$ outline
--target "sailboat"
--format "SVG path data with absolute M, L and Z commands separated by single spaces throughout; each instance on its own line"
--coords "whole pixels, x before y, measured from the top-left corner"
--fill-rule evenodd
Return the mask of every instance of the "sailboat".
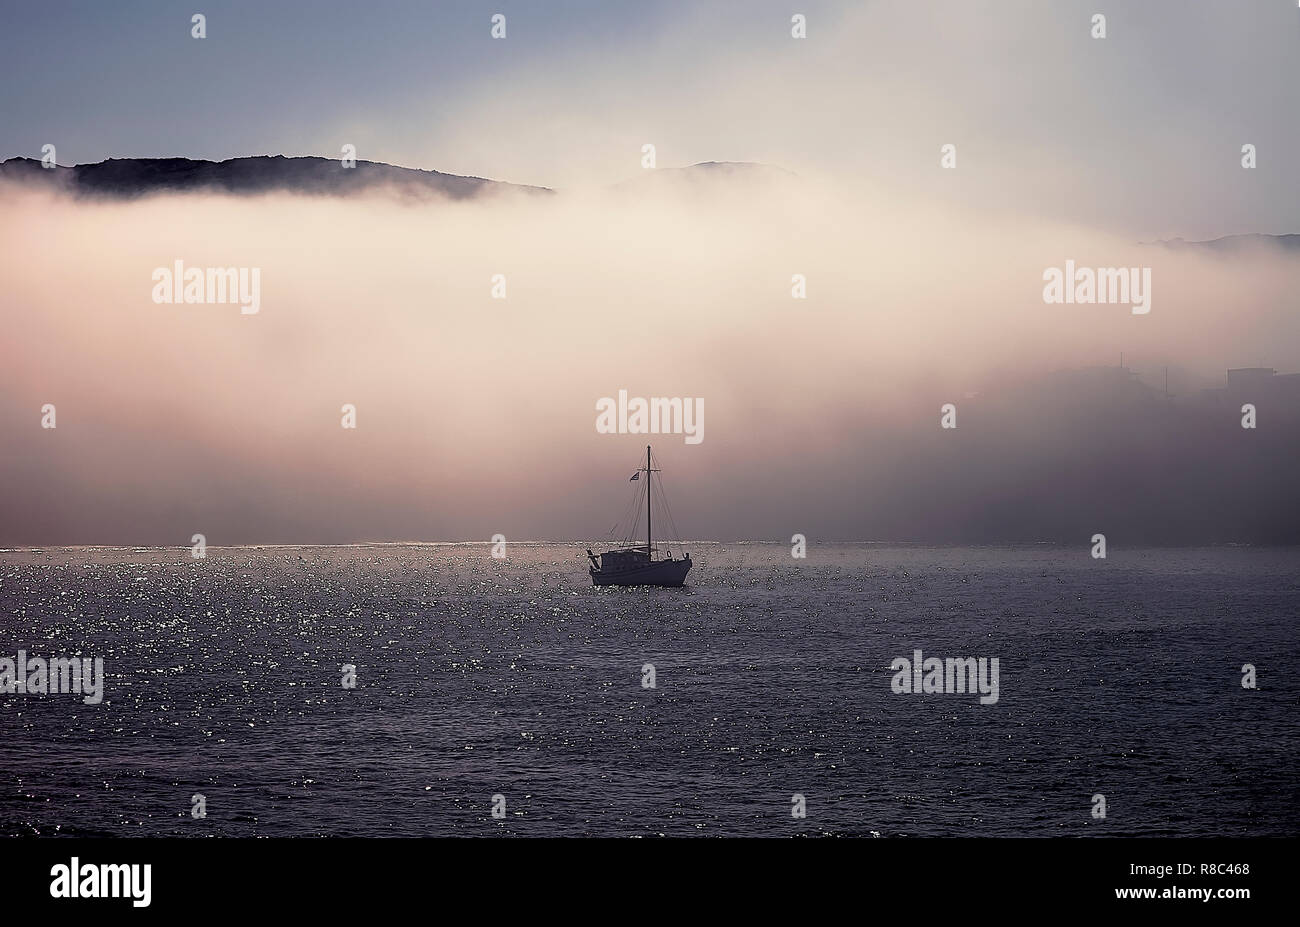
M 682 586 L 692 564 L 689 552 L 682 558 L 674 558 L 671 551 L 666 551 L 667 556 L 656 559 L 656 551 L 653 540 L 651 513 L 651 490 L 652 474 L 660 471 L 652 467 L 651 448 L 647 446 L 645 467 L 638 470 L 631 480 L 637 480 L 643 472 L 645 476 L 646 542 L 644 546 L 623 547 L 595 555 L 589 547 L 586 552 L 591 564 L 590 573 L 594 586 Z

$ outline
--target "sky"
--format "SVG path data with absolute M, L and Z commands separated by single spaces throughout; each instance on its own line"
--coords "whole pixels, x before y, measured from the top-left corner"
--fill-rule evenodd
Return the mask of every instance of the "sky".
M 583 2 L 201 2 L 208 38 L 190 38 L 190 7 L 161 2 L 18 3 L 5 0 L 0 43 L 0 79 L 8 90 L 0 107 L 0 157 L 39 156 L 42 144 L 55 143 L 61 163 L 85 163 L 111 157 L 176 156 L 217 159 L 254 154 L 316 154 L 335 158 L 344 143 L 371 160 L 557 187 L 613 182 L 637 173 L 641 144 L 655 143 L 663 166 L 714 160 L 752 160 L 834 177 L 869 176 L 889 185 L 925 192 L 937 181 L 931 167 L 941 144 L 957 144 L 964 170 L 947 194 L 982 209 L 1012 209 L 1064 217 L 1141 239 L 1294 231 L 1300 227 L 1300 197 L 1294 197 L 1293 154 L 1300 146 L 1300 9 L 1288 0 L 1126 2 L 1109 5 L 1105 39 L 1089 35 L 1097 2 L 913 2 L 797 4 L 808 19 L 808 39 L 791 40 L 789 3 Z M 1248 142 L 1258 149 L 1258 168 L 1242 172 L 1239 148 Z M 490 38 L 490 16 L 507 16 L 507 38 Z
M 190 37 L 189 8 L 166 3 L 5 5 L 0 44 L 0 157 L 38 157 L 52 143 L 62 165 L 126 157 L 338 154 L 349 143 L 363 159 L 553 187 L 559 194 L 411 203 L 384 191 L 362 197 L 164 195 L 117 202 L 0 186 L 0 317 L 6 335 L 0 385 L 0 544 L 188 544 L 194 532 L 220 544 L 601 537 L 622 510 L 645 437 L 598 432 L 596 402 L 619 394 L 704 401 L 705 439 L 654 438 L 677 524 L 688 538 L 988 541 L 1090 537 L 1101 514 L 1129 536 L 1159 543 L 1284 538 L 1295 429 L 1278 428 L 1294 409 L 1262 399 L 1259 441 L 1238 426 L 1234 409 L 1185 405 L 1178 426 L 1109 413 L 1050 386 L 1059 370 L 1125 364 L 1154 386 L 1168 367 L 1176 399 L 1188 404 L 1235 366 L 1300 371 L 1297 258 L 1263 246 L 1230 256 L 1168 251 L 1142 241 L 1300 231 L 1293 153 L 1300 144 L 1300 12 L 1293 4 L 1124 3 L 1107 10 L 1107 37 L 1090 36 L 1094 4 L 908 3 L 803 5 L 809 37 L 792 39 L 788 4 L 202 4 L 209 37 Z M 1045 304 L 1042 274 L 1070 260 L 1089 267 L 1150 267 L 1151 307 Z M 259 269 L 261 309 L 156 303 L 154 273 L 175 264 Z M 753 161 L 769 167 L 745 171 L 663 171 L 703 161 Z M 958 404 L 956 431 L 940 430 L 940 406 Z M 507 15 L 507 38 L 490 38 L 490 15 Z M 642 145 L 656 145 L 658 170 L 641 168 Z M 1244 143 L 1257 146 L 1258 167 L 1241 168 Z M 940 167 L 942 145 L 956 145 L 956 168 Z M 340 427 L 344 404 L 357 408 L 357 428 Z M 57 408 L 57 428 L 41 428 L 46 403 Z M 806 298 L 792 298 L 793 274 L 806 277 Z M 507 298 L 493 297 L 494 274 L 507 278 Z

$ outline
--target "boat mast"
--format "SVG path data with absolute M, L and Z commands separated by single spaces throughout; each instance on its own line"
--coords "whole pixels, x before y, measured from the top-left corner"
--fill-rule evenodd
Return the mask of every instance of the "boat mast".
M 647 447 L 647 463 L 646 470 L 647 474 L 646 487 L 647 529 L 647 553 L 649 559 L 653 559 L 653 555 L 651 525 L 651 489 L 650 485 L 651 475 L 651 449 L 649 445 Z

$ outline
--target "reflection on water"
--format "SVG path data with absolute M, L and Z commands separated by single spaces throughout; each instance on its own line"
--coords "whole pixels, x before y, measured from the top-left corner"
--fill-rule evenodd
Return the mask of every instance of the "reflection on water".
M 592 589 L 582 547 L 511 544 L 509 561 L 493 560 L 488 546 L 212 549 L 199 561 L 187 549 L 10 551 L 0 554 L 0 655 L 103 656 L 107 677 L 102 705 L 63 695 L 0 695 L 0 834 L 381 835 L 497 834 L 912 835 L 1297 834 L 1297 633 L 1300 551 L 1262 548 L 1122 551 L 1095 562 L 1083 547 L 950 548 L 814 545 L 800 562 L 783 545 L 691 545 L 697 566 L 686 589 Z M 894 695 L 890 661 L 920 648 L 928 655 L 1000 658 L 1000 699 L 992 706 L 965 695 Z M 1257 666 L 1259 690 L 1241 688 L 1241 666 Z M 1107 795 L 1106 821 L 1089 817 L 1095 793 Z M 807 819 L 791 818 L 793 794 L 807 796 Z M 189 816 L 193 794 L 206 796 L 207 818 Z M 343 664 L 357 666 L 357 688 L 342 687 Z M 496 793 L 506 796 L 505 820 L 490 816 Z M 642 688 L 644 663 L 654 664 L 656 689 Z

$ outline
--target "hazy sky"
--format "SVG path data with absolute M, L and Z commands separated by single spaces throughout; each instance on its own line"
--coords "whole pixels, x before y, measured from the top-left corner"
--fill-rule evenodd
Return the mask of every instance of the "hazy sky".
M 0 156 L 39 156 L 41 145 L 54 142 L 64 164 L 132 156 L 228 157 L 268 153 L 337 156 L 343 143 L 355 144 L 361 158 L 554 187 L 619 180 L 637 172 L 641 144 L 657 144 L 661 166 L 711 160 L 761 160 L 801 172 L 870 177 L 883 184 L 942 195 L 983 208 L 1028 210 L 1146 239 L 1300 230 L 1294 166 L 1300 139 L 1300 10 L 1292 0 L 1069 2 L 700 3 L 678 2 L 393 2 L 200 2 L 194 9 L 163 2 L 5 3 L 0 42 Z M 947 176 L 933 170 L 940 145 L 957 144 L 961 169 Z M 790 15 L 796 9 L 808 16 L 808 39 L 790 39 Z M 495 11 L 507 15 L 507 39 L 492 40 L 488 20 Z M 208 38 L 190 38 L 190 14 L 207 15 Z M 1241 170 L 1240 148 L 1257 145 L 1258 169 Z M 1091 16 L 1107 15 L 1107 38 L 1091 38 Z
M 1211 4 L 1129 2 L 1107 9 L 1107 38 L 1089 36 L 1096 3 L 803 4 L 809 38 L 791 39 L 788 4 L 200 3 L 209 37 L 190 38 L 189 9 L 161 3 L 7 4 L 0 39 L 0 155 L 37 157 L 48 142 L 64 165 L 122 156 L 338 155 L 350 143 L 360 158 L 558 187 L 562 195 L 406 203 L 386 194 L 354 198 L 159 196 L 119 203 L 0 188 L 0 319 L 6 331 L 0 385 L 0 543 L 187 543 L 194 532 L 215 543 L 597 537 L 619 516 L 645 437 L 596 433 L 596 401 L 619 393 L 705 400 L 705 441 L 655 438 L 680 528 L 689 537 L 1011 539 L 1089 535 L 1107 505 L 1137 533 L 1196 508 L 1201 540 L 1280 536 L 1244 518 L 1223 531 L 1238 485 L 1273 494 L 1259 512 L 1287 510 L 1270 480 L 1294 462 L 1266 405 L 1259 442 L 1244 446 L 1234 418 L 1190 417 L 1174 445 L 1144 446 L 1154 426 L 1067 416 L 1034 384 L 1057 369 L 1126 362 L 1157 386 L 1165 365 L 1181 400 L 1241 365 L 1300 370 L 1297 258 L 1263 248 L 1228 257 L 1140 246 L 1152 238 L 1300 232 L 1295 152 L 1300 150 L 1300 12 L 1290 0 Z M 1044 304 L 1042 274 L 1069 259 L 1084 266 L 1152 268 L 1152 307 Z M 154 303 L 154 272 L 179 260 L 192 267 L 258 267 L 262 309 Z M 761 161 L 786 171 L 651 173 L 639 168 L 644 143 L 656 144 L 660 168 L 716 159 Z M 1154 480 L 1208 458 L 1224 462 L 1164 494 L 1132 476 L 1140 461 Z M 958 439 L 939 432 L 939 405 L 962 406 Z M 490 14 L 507 14 L 507 39 L 489 38 Z M 957 145 L 957 169 L 940 168 L 940 146 Z M 357 406 L 358 428 L 340 428 L 342 404 Z M 791 299 L 794 273 L 807 275 L 807 300 Z M 1240 167 L 1244 143 L 1257 145 L 1258 168 Z M 508 277 L 508 299 L 492 299 L 490 279 Z M 45 403 L 57 406 L 57 429 L 40 428 Z M 1069 503 L 1046 523 L 1030 516 Z

